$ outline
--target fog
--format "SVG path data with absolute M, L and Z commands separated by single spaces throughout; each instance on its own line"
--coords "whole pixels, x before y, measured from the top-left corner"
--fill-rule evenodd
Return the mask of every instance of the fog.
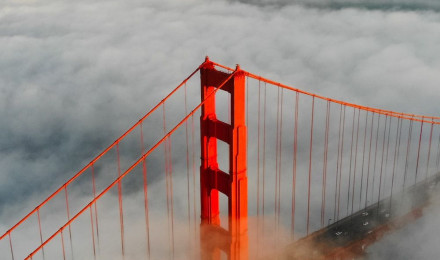
M 238 63 L 246 70 L 311 92 L 359 104 L 397 111 L 438 116 L 440 54 L 437 49 L 440 44 L 440 5 L 435 1 L 424 0 L 368 1 L 309 1 L 259 0 L 251 1 L 153 0 L 149 1 L 131 0 L 86 1 L 46 0 L 3 0 L 0 9 L 0 232 L 5 231 L 111 143 L 167 94 L 209 55 L 212 60 L 232 67 Z M 434 243 L 419 243 L 427 246 L 412 246 L 415 240 L 434 241 L 437 236 L 430 227 L 434 226 L 439 211 L 434 210 L 404 231 L 415 235 L 415 239 L 408 236 L 391 235 L 373 247 L 377 253 L 372 253 L 373 260 L 388 255 L 414 256 L 420 259 L 430 259 L 439 252 Z M 403 246 L 392 247 L 396 243 Z

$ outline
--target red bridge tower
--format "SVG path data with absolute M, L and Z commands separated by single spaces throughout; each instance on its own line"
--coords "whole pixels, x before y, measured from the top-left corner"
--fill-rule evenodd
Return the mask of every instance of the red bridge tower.
M 209 98 L 202 107 L 201 118 L 201 160 L 200 175 L 201 197 L 201 233 L 202 259 L 219 259 L 221 250 L 231 259 L 248 259 L 247 214 L 247 135 L 245 107 L 245 75 L 238 66 L 231 79 L 222 86 L 220 85 L 232 75 L 216 70 L 207 57 L 201 71 L 201 97 L 202 101 L 207 97 Z M 227 91 L 231 96 L 231 125 L 216 119 L 215 95 L 207 96 L 218 88 L 222 91 Z M 218 168 L 217 153 L 217 139 L 229 144 L 229 173 L 223 172 Z M 228 231 L 220 226 L 219 208 L 219 191 L 228 197 Z

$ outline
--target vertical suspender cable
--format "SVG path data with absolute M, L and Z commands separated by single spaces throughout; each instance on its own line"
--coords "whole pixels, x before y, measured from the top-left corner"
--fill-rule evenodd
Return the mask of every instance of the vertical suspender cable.
M 341 134 L 342 114 L 342 103 L 340 106 L 339 120 L 338 137 L 338 145 L 337 158 L 336 165 L 335 182 L 334 199 L 334 203 L 333 220 L 336 221 L 337 214 L 337 195 L 338 185 L 339 169 L 340 159 L 341 139 Z
M 38 221 L 39 231 L 40 239 L 40 243 L 43 244 L 42 231 L 41 223 L 40 212 L 38 208 L 37 211 L 37 215 Z M 42 251 L 43 259 L 45 259 L 44 247 L 43 246 Z
M 61 237 L 60 235 L 61 239 L 61 243 L 63 256 L 63 260 L 66 260 L 66 256 L 64 243 L 63 230 L 61 230 Z
M 350 150 L 350 154 L 349 173 L 348 184 L 347 195 L 346 214 L 348 217 L 349 213 L 350 193 L 351 188 L 351 184 L 352 166 L 352 160 L 353 152 L 354 138 L 355 120 L 356 110 L 357 109 L 353 108 L 352 131 Z
M 437 172 L 439 170 L 440 158 L 440 130 L 439 132 L 438 145 L 437 150 L 436 165 Z
M 168 232 L 168 241 L 170 249 L 169 251 L 170 255 L 170 259 L 172 254 L 171 251 L 172 251 L 171 244 L 171 238 L 170 209 L 170 204 L 169 183 L 169 179 L 168 158 L 168 148 L 167 144 L 168 140 L 167 138 L 164 142 L 164 150 L 165 156 L 164 154 L 165 166 L 166 194 L 167 208 L 167 212 Z M 162 107 L 163 109 L 163 123 L 164 135 L 166 135 L 165 107 L 164 103 Z
M 172 167 L 172 146 L 171 137 L 170 135 L 168 139 L 168 143 L 169 149 L 168 147 L 169 165 L 170 187 L 170 193 L 171 201 L 170 199 L 171 206 L 170 204 L 171 212 L 171 227 L 172 247 L 172 252 L 173 260 L 175 256 L 174 236 L 174 205 L 173 186 Z
M 68 196 L 67 185 L 65 185 L 64 188 L 65 192 L 66 210 L 67 216 L 67 220 L 70 221 L 70 217 L 69 202 Z M 69 223 L 69 238 L 70 242 L 71 256 L 72 260 L 74 259 L 73 249 L 72 234 L 71 230 L 71 226 Z
M 169 233 L 170 253 L 170 257 L 174 260 L 174 246 L 173 213 L 173 205 L 172 182 L 172 176 L 171 161 L 170 163 L 171 157 L 171 141 L 170 136 L 166 138 L 164 143 L 165 157 L 166 178 L 167 200 L 167 209 Z M 166 127 L 166 120 L 165 103 L 163 103 L 163 123 L 164 135 L 165 137 L 167 132 Z
M 125 259 L 125 252 L 124 233 L 124 229 L 123 210 L 122 189 L 122 185 L 121 181 L 118 181 L 118 191 L 119 207 L 120 219 L 121 239 L 122 258 Z M 118 172 L 118 176 L 121 176 L 120 158 L 119 147 L 119 141 L 116 145 L 117 156 Z
M 431 125 L 429 141 L 428 155 L 427 162 L 425 177 L 425 180 L 427 180 L 428 176 L 429 166 L 431 151 L 432 139 L 434 123 L 431 124 Z
M 188 125 L 188 120 L 186 120 L 185 123 L 185 128 L 186 148 L 186 155 L 187 185 L 187 205 L 188 225 L 188 232 L 192 231 L 191 230 L 191 221 L 190 200 L 190 177 L 189 170 L 190 172 L 189 151 L 189 146 Z M 185 83 L 184 91 L 184 95 L 185 113 L 185 118 L 188 114 L 187 101 L 187 86 Z M 196 225 L 196 223 L 193 224 Z
M 346 106 L 344 106 L 343 113 L 342 133 L 341 150 L 340 163 L 339 172 L 339 176 L 338 195 L 338 203 L 337 216 L 336 220 L 339 221 L 340 209 L 340 197 L 342 174 L 343 156 L 344 139 L 345 133 L 345 120 L 346 110 Z
M 259 218 L 260 212 L 260 124 L 261 96 L 261 81 L 258 81 L 258 94 L 257 125 L 257 195 L 257 246 L 259 249 L 260 243 L 259 237 L 260 235 L 260 216 Z M 249 142 L 246 143 L 249 145 Z M 249 89 L 246 90 L 249 91 Z M 247 104 L 248 106 L 248 101 Z
M 14 257 L 14 255 L 12 243 L 11 235 L 9 232 L 8 236 L 9 240 L 10 249 L 12 260 L 16 259 Z
M 144 159 L 142 163 L 143 171 L 143 178 L 144 198 L 144 202 L 145 216 L 146 230 L 147 254 L 149 260 L 151 256 L 150 239 L 149 215 L 148 198 L 148 188 L 147 170 L 146 159 Z
M 313 95 L 312 99 L 312 103 L 311 122 L 310 141 L 309 161 L 309 165 L 308 184 L 308 201 L 307 220 L 307 235 L 309 234 L 310 216 L 310 202 L 311 188 L 311 184 L 312 164 L 312 157 L 313 141 L 313 137 L 314 117 L 314 108 L 315 98 Z
M 386 185 L 388 164 L 389 152 L 389 145 L 391 137 L 390 134 L 391 127 L 391 123 L 392 117 L 390 117 L 388 129 L 387 144 L 386 153 L 385 166 L 385 170 L 384 174 L 385 174 L 384 178 L 384 182 L 383 186 L 385 189 Z
M 193 178 L 193 211 L 194 223 L 196 223 L 197 223 L 196 204 L 196 182 L 195 177 L 196 173 L 195 160 L 195 136 L 194 138 L 195 132 L 194 121 L 194 117 L 192 114 L 191 118 L 192 142 L 192 158 Z M 196 239 L 197 237 L 197 225 L 195 224 L 194 227 L 194 233 Z
M 296 193 L 296 176 L 297 152 L 298 140 L 297 136 L 298 126 L 298 110 L 299 98 L 299 94 L 300 93 L 296 92 L 295 99 L 295 108 L 294 125 L 294 129 L 293 160 L 293 174 L 292 179 L 293 177 L 292 184 L 292 214 L 291 225 L 293 240 L 295 237 L 294 238 L 295 227 L 295 215 Z
M 278 211 L 277 215 L 278 213 L 277 227 L 279 227 L 280 222 L 280 218 L 281 198 L 281 183 L 282 163 L 282 137 L 283 117 L 283 97 L 284 89 L 281 89 L 281 95 L 280 114 L 280 124 L 279 143 L 279 164 L 278 169 L 279 173 L 278 178 L 278 205 L 277 207 Z
M 419 164 L 420 154 L 421 144 L 423 129 L 423 122 L 424 118 L 422 116 L 422 121 L 421 123 L 419 139 L 418 150 L 417 156 L 416 169 L 414 181 L 414 184 L 416 184 L 417 180 Z
M 97 207 L 97 203 L 98 202 L 94 203 L 95 213 L 96 230 L 96 234 L 98 247 L 98 253 L 100 250 L 100 245 L 98 221 L 98 214 Z M 91 167 L 92 176 L 93 192 L 93 197 L 95 200 L 96 196 L 96 186 L 95 175 L 94 164 L 92 164 Z
M 257 230 L 258 230 L 257 234 L 257 238 L 258 240 L 259 232 L 259 223 L 260 203 L 260 190 L 259 192 L 260 186 L 260 117 L 261 97 L 261 81 L 259 81 L 258 84 L 258 98 L 257 127 Z
M 379 187 L 378 194 L 378 198 L 377 202 L 379 208 L 380 207 L 381 191 L 382 180 L 383 172 L 383 166 L 385 150 L 385 144 L 386 134 L 388 118 L 388 115 L 386 115 L 385 122 L 384 130 L 383 135 L 383 143 L 382 156 L 381 161 L 380 174 Z
M 274 203 L 275 229 L 276 239 L 278 239 L 278 235 L 277 233 L 278 229 L 277 222 L 278 224 L 277 218 L 278 220 L 278 208 L 277 210 L 278 204 L 278 183 L 279 173 L 278 169 L 279 163 L 278 164 L 279 156 L 279 122 L 280 102 L 280 88 L 277 88 L 277 104 L 276 125 L 276 144 L 275 153 L 276 151 L 275 160 L 275 199 Z
M 147 172 L 146 157 L 142 162 L 143 181 L 144 201 L 145 218 L 146 230 L 146 243 L 147 241 L 146 250 L 147 250 L 146 255 L 147 259 L 150 259 L 150 243 L 149 222 L 149 218 L 148 197 L 148 189 Z M 140 127 L 141 147 L 142 154 L 144 154 L 144 149 L 145 151 L 144 145 L 143 128 L 143 124 L 141 121 Z
M 398 118 L 398 123 L 397 128 L 396 139 L 394 157 L 393 168 L 392 177 L 391 190 L 390 201 L 390 205 L 389 209 L 391 212 L 391 206 L 393 194 L 394 186 L 394 180 L 395 174 L 396 164 L 398 165 L 399 152 L 400 148 L 401 133 L 402 125 L 402 119 L 400 118 Z
M 377 122 L 378 122 L 377 127 L 376 133 L 375 156 L 374 161 L 373 174 L 372 191 L 372 201 L 374 198 L 374 191 L 375 185 L 376 167 L 377 156 L 378 152 L 377 153 L 378 145 L 379 135 L 380 121 L 380 117 L 381 115 L 379 114 Z
M 360 194 L 359 209 L 361 209 L 362 199 L 363 187 L 364 171 L 365 153 L 366 143 L 366 139 L 368 123 L 368 111 L 366 112 L 365 123 L 364 137 L 363 146 L 362 164 L 361 171 L 361 177 L 360 190 Z M 367 198 L 364 199 L 367 200 Z
M 405 163 L 404 176 L 403 186 L 403 190 L 405 190 L 407 176 L 408 170 L 408 163 L 409 155 L 411 147 L 412 131 L 413 122 L 414 121 L 410 120 L 409 125 L 408 138 L 407 147 Z
M 325 217 L 326 197 L 326 185 L 327 173 L 328 141 L 329 131 L 330 111 L 330 101 L 327 101 L 326 116 L 325 130 L 324 151 L 324 157 L 323 155 L 324 160 L 323 165 L 322 186 L 321 210 L 321 228 L 323 228 L 325 223 Z
M 370 164 L 372 145 L 372 140 L 374 124 L 374 113 L 372 113 L 371 121 L 370 134 L 370 138 L 369 151 L 368 158 L 367 175 L 367 179 L 366 192 L 365 209 L 368 205 L 368 194 L 369 186 L 370 168 Z M 373 185 L 374 187 L 374 182 Z
M 352 192 L 352 197 L 351 214 L 353 214 L 354 210 L 354 198 L 355 194 L 356 178 L 357 163 L 358 145 L 359 130 L 360 116 L 360 109 L 358 109 L 357 127 L 356 134 L 355 158 L 354 167 L 353 181 Z
M 96 260 L 96 250 L 95 243 L 94 228 L 92 206 L 91 204 L 89 208 L 90 213 L 91 227 L 92 243 L 93 247 L 93 251 L 94 259 Z
M 263 224 L 264 226 L 265 207 L 265 169 L 266 169 L 265 165 L 266 153 L 266 104 L 267 98 L 266 94 L 267 86 L 265 82 L 264 93 L 264 104 L 263 123 L 263 173 L 262 177 L 263 181 L 262 188 L 262 208 L 263 220 Z

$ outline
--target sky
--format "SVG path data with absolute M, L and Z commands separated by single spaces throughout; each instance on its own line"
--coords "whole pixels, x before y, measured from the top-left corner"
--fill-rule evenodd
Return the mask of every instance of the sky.
M 40 201 L 113 141 L 148 110 L 161 99 L 208 56 L 213 60 L 231 67 L 238 63 L 246 70 L 314 93 L 363 105 L 417 114 L 438 115 L 440 54 L 440 3 L 428 0 L 351 0 L 318 1 L 254 0 L 229 1 L 217 0 L 156 0 L 144 1 L 136 0 L 78 1 L 56 0 L 3 0 L 0 11 L 0 137 L 0 215 L 2 230 L 17 220 L 16 216 L 33 207 L 35 200 Z M 436 248 L 430 247 L 417 256 L 432 255 Z M 416 252 L 406 246 L 398 249 Z M 374 259 L 380 259 L 381 255 L 374 255 Z M 430 216 L 426 221 L 436 220 Z

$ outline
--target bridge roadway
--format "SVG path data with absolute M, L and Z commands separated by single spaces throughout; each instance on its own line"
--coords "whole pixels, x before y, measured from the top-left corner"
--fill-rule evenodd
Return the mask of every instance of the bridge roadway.
M 429 204 L 431 195 L 437 188 L 440 181 L 440 173 L 439 173 L 403 191 L 385 199 L 338 221 L 314 233 L 289 245 L 283 254 L 285 259 L 354 259 L 362 256 L 366 247 L 378 240 L 388 231 L 399 228 L 421 216 L 423 208 Z

